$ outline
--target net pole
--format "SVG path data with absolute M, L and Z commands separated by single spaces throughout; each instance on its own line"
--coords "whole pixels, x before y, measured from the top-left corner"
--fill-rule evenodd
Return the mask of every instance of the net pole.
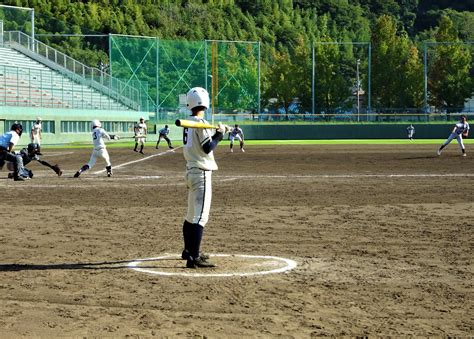
M 218 77 L 218 68 L 217 61 L 218 63 L 217 57 L 218 55 L 217 42 L 213 41 L 212 46 L 212 100 L 212 108 L 211 115 L 212 113 L 212 117 L 211 120 L 213 125 L 214 123 L 214 116 L 216 112 L 215 107 L 217 105 Z

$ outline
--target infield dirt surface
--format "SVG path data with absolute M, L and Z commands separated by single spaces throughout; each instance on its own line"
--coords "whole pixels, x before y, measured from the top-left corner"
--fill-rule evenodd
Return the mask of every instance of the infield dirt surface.
M 474 332 L 473 307 L 474 151 L 462 158 L 456 144 L 450 145 L 439 158 L 434 145 L 408 145 L 358 146 L 249 146 L 246 153 L 229 153 L 226 145 L 220 145 L 215 154 L 220 170 L 213 174 L 213 198 L 210 220 L 205 230 L 202 249 L 211 254 L 270 256 L 294 260 L 298 266 L 286 272 L 261 275 L 218 277 L 180 276 L 184 273 L 210 274 L 266 271 L 281 265 L 270 260 L 251 261 L 236 257 L 214 257 L 215 269 L 185 270 L 185 262 L 177 259 L 182 249 L 182 224 L 187 202 L 182 148 L 170 153 L 147 144 L 145 157 L 126 148 L 108 148 L 114 166 L 137 160 L 143 160 L 116 168 L 111 179 L 98 172 L 104 168 L 102 160 L 76 180 L 72 176 L 89 158 L 92 149 L 44 149 L 43 160 L 60 165 L 64 172 L 62 177 L 37 163 L 30 165 L 36 177 L 23 183 L 6 179 L 5 170 L 0 173 L 2 219 L 0 229 L 0 337 L 32 336 L 53 337 L 75 336 L 140 337 L 159 336 L 182 337 L 304 337 L 356 335 L 389 336 L 472 336 Z M 165 260 L 151 260 L 140 263 L 153 273 L 139 272 L 131 269 L 128 264 L 138 258 L 155 258 L 166 255 L 175 255 Z

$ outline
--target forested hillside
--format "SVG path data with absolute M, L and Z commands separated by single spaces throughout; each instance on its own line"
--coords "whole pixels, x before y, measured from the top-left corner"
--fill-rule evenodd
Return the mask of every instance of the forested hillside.
M 374 107 L 419 108 L 423 107 L 423 46 L 421 42 L 426 40 L 444 42 L 474 41 L 474 1 L 466 0 L 206 0 L 144 0 L 140 1 L 122 0 L 73 1 L 69 0 L 5 0 L 3 4 L 35 8 L 36 30 L 41 40 L 53 45 L 88 64 L 95 66 L 101 60 L 107 60 L 108 39 L 87 40 L 79 38 L 64 39 L 60 42 L 44 34 L 106 34 L 110 33 L 153 36 L 165 39 L 203 40 L 208 39 L 261 41 L 263 99 L 278 98 L 278 104 L 288 108 L 295 97 L 299 97 L 305 109 L 311 110 L 311 83 L 302 84 L 297 75 L 311 68 L 311 45 L 321 41 L 372 42 L 372 83 Z M 430 104 L 452 108 L 462 107 L 464 100 L 472 95 L 474 84 L 472 77 L 472 48 L 465 44 L 446 44 L 441 47 L 431 63 L 438 70 L 430 83 Z M 319 86 L 321 90 L 317 93 L 318 111 L 329 111 L 343 102 L 351 90 L 347 83 L 348 74 L 353 78 L 358 51 L 345 52 L 315 44 L 316 60 L 322 60 L 317 66 Z M 367 75 L 363 72 L 361 82 L 366 87 Z M 367 60 L 362 60 L 361 69 L 367 68 Z M 339 60 L 331 71 L 330 61 Z M 277 83 L 284 78 L 286 83 Z

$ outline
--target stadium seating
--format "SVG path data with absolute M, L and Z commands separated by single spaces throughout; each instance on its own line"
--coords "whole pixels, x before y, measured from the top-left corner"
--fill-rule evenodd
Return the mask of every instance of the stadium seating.
M 4 47 L 0 47 L 0 105 L 12 106 L 50 107 L 61 108 L 90 109 L 123 110 L 131 109 L 108 96 L 91 87 L 77 83 L 66 76 L 46 66 L 11 48 Z

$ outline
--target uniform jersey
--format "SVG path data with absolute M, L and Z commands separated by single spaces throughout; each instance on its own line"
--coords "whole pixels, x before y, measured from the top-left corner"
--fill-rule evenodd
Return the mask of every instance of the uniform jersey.
M 230 135 L 234 137 L 238 135 L 243 136 L 243 132 L 241 128 L 239 127 L 234 127 L 230 133 Z
M 165 128 L 161 129 L 159 131 L 160 136 L 161 135 L 165 135 L 165 137 L 168 133 L 169 135 L 169 129 Z
M 106 138 L 104 139 L 111 140 L 110 136 L 106 133 L 104 129 L 97 127 L 93 129 L 92 136 L 94 147 L 94 149 L 97 150 L 104 149 L 105 147 L 105 143 L 103 139 Z
M 203 170 L 208 170 L 210 171 L 219 169 L 215 161 L 213 151 L 208 154 L 205 153 L 202 146 L 207 142 L 212 141 L 212 131 L 209 129 L 184 128 L 183 133 L 183 151 L 185 159 L 187 162 L 187 169 L 195 168 L 199 168 Z M 203 119 L 194 116 L 190 116 L 188 119 L 193 121 L 209 123 Z
M 0 136 L 0 147 L 7 149 L 9 148 L 9 144 L 11 143 L 15 146 L 18 142 L 20 138 L 16 131 L 10 131 Z
M 135 126 L 135 135 L 138 136 L 144 136 L 146 135 L 147 127 L 145 123 L 137 123 Z
M 465 132 L 469 131 L 470 128 L 468 123 L 466 122 L 463 123 L 461 120 L 460 122 L 456 123 L 454 132 L 455 134 L 460 135 Z
M 40 131 L 41 133 L 42 127 L 42 123 L 40 122 L 38 123 L 34 123 L 32 129 L 32 135 L 35 136 L 39 135 Z

